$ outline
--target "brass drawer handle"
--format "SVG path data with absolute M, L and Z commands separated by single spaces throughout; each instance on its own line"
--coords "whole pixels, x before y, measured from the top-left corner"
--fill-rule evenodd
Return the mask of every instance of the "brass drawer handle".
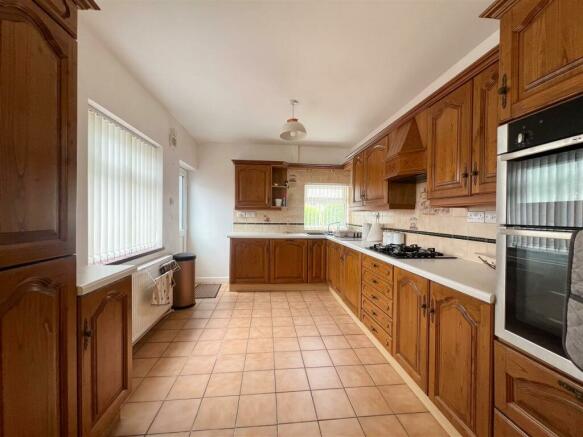
M 378 297 L 376 295 L 372 294 L 371 297 L 372 299 L 377 300 L 378 300 Z
M 372 332 L 377 333 L 377 330 L 373 327 L 375 326 L 371 326 L 371 328 L 370 328 Z
M 377 265 L 379 264 L 373 263 L 373 267 L 376 268 L 380 267 Z
M 583 402 L 583 391 L 572 385 L 565 382 L 561 380 L 558 380 L 558 385 L 563 388 L 574 396 L 578 401 Z
M 378 281 L 375 279 L 372 280 L 372 281 L 374 284 L 378 284 Z

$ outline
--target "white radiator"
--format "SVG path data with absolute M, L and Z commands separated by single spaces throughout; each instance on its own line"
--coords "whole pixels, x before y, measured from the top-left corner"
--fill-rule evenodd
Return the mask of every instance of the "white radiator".
M 159 270 L 161 265 L 173 259 L 172 256 L 169 255 L 156 259 L 138 267 L 136 272 L 133 273 L 132 280 L 132 340 L 134 344 L 138 340 L 167 313 L 170 311 L 172 305 L 151 305 L 151 299 L 153 288 L 153 283 L 152 279 L 160 275 Z

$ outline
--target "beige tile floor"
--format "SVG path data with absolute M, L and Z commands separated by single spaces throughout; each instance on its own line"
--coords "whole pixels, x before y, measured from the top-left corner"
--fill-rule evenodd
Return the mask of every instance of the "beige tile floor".
M 446 433 L 337 301 L 330 292 L 253 292 L 235 293 L 222 290 L 216 299 L 201 299 L 194 308 L 173 313 L 159 323 L 135 349 L 133 367 L 133 391 L 121 412 L 121 419 L 113 432 L 114 436 L 162 435 L 175 437 L 260 436 L 442 436 Z

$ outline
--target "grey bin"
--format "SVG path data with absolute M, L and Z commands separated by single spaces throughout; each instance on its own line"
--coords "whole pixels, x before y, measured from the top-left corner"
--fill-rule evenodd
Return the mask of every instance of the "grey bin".
M 180 268 L 180 269 L 174 273 L 175 285 L 173 292 L 173 308 L 176 309 L 191 307 L 196 304 L 194 295 L 195 273 L 195 265 L 196 255 L 186 252 L 184 253 L 180 253 L 173 256 Z

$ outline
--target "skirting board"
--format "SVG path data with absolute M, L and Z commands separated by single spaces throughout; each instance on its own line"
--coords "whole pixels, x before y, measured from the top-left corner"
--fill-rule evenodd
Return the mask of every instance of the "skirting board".
M 222 284 L 230 282 L 228 277 L 196 277 L 195 279 L 195 283 L 198 284 Z
M 328 285 L 326 283 L 310 284 L 301 283 L 293 284 L 237 284 L 227 283 L 227 291 L 325 291 L 329 289 Z
M 330 287 L 328 287 L 329 290 L 343 308 L 344 308 L 354 321 L 363 331 L 375 346 L 387 360 L 399 375 L 404 380 L 405 384 L 409 387 L 438 422 L 451 437 L 463 437 L 457 430 L 433 403 L 430 399 L 411 378 L 408 374 L 384 347 L 359 319 L 348 307 L 337 293 Z

